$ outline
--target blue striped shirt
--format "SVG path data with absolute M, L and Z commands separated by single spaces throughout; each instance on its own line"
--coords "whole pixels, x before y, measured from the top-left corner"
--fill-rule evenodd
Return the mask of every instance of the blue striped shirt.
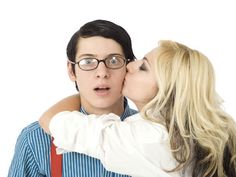
M 39 122 L 34 122 L 23 129 L 17 140 L 14 156 L 9 169 L 8 177 L 51 177 L 50 168 L 50 152 L 51 136 L 45 133 L 38 123 Z M 107 171 L 103 166 L 99 160 L 80 153 L 71 152 L 63 154 L 63 177 L 129 177 L 126 175 L 118 174 L 113 172 Z M 123 120 L 127 117 L 137 113 L 137 111 L 130 109 L 127 103 L 127 100 L 125 100 L 125 108 L 124 112 L 121 117 L 121 120 Z M 79 110 L 84 113 L 86 112 L 83 109 Z

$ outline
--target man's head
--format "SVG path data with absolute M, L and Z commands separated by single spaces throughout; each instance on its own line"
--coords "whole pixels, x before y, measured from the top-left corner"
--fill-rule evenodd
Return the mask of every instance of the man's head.
M 82 106 L 90 113 L 104 113 L 107 111 L 119 110 L 122 106 L 123 101 L 121 92 L 126 71 L 127 60 L 121 67 L 111 69 L 108 62 L 119 62 L 116 57 L 121 58 L 125 60 L 130 59 L 131 61 L 135 58 L 133 53 L 131 41 L 130 37 L 126 31 L 121 27 L 111 22 L 103 20 L 97 20 L 84 24 L 72 37 L 67 46 L 67 55 L 70 62 L 68 62 L 68 69 L 71 80 L 74 81 L 79 88 Z M 103 62 L 99 62 L 96 69 L 86 71 L 82 69 L 79 66 L 78 62 L 87 64 L 93 61 L 95 62 L 106 59 L 106 64 Z

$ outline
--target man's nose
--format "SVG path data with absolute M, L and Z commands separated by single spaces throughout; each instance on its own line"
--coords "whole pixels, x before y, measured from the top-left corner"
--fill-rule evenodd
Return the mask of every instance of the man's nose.
M 99 78 L 106 78 L 110 77 L 109 68 L 107 68 L 104 62 L 100 62 L 98 65 L 98 67 L 96 69 L 96 77 Z

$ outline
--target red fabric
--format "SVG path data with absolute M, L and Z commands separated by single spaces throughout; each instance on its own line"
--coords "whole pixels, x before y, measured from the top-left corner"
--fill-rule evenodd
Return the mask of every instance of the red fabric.
M 62 177 L 62 154 L 58 155 L 57 153 L 56 155 L 56 147 L 53 143 L 53 139 L 52 137 L 51 146 L 51 177 Z

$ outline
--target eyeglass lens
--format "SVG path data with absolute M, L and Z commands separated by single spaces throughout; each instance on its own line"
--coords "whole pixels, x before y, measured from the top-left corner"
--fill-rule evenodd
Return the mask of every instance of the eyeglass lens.
M 119 56 L 111 56 L 103 60 L 99 60 L 95 58 L 85 58 L 80 60 L 78 64 L 79 64 L 79 67 L 83 70 L 92 70 L 97 68 L 100 62 L 103 62 L 107 68 L 114 69 L 118 69 L 122 67 L 125 63 L 125 59 L 123 57 Z

